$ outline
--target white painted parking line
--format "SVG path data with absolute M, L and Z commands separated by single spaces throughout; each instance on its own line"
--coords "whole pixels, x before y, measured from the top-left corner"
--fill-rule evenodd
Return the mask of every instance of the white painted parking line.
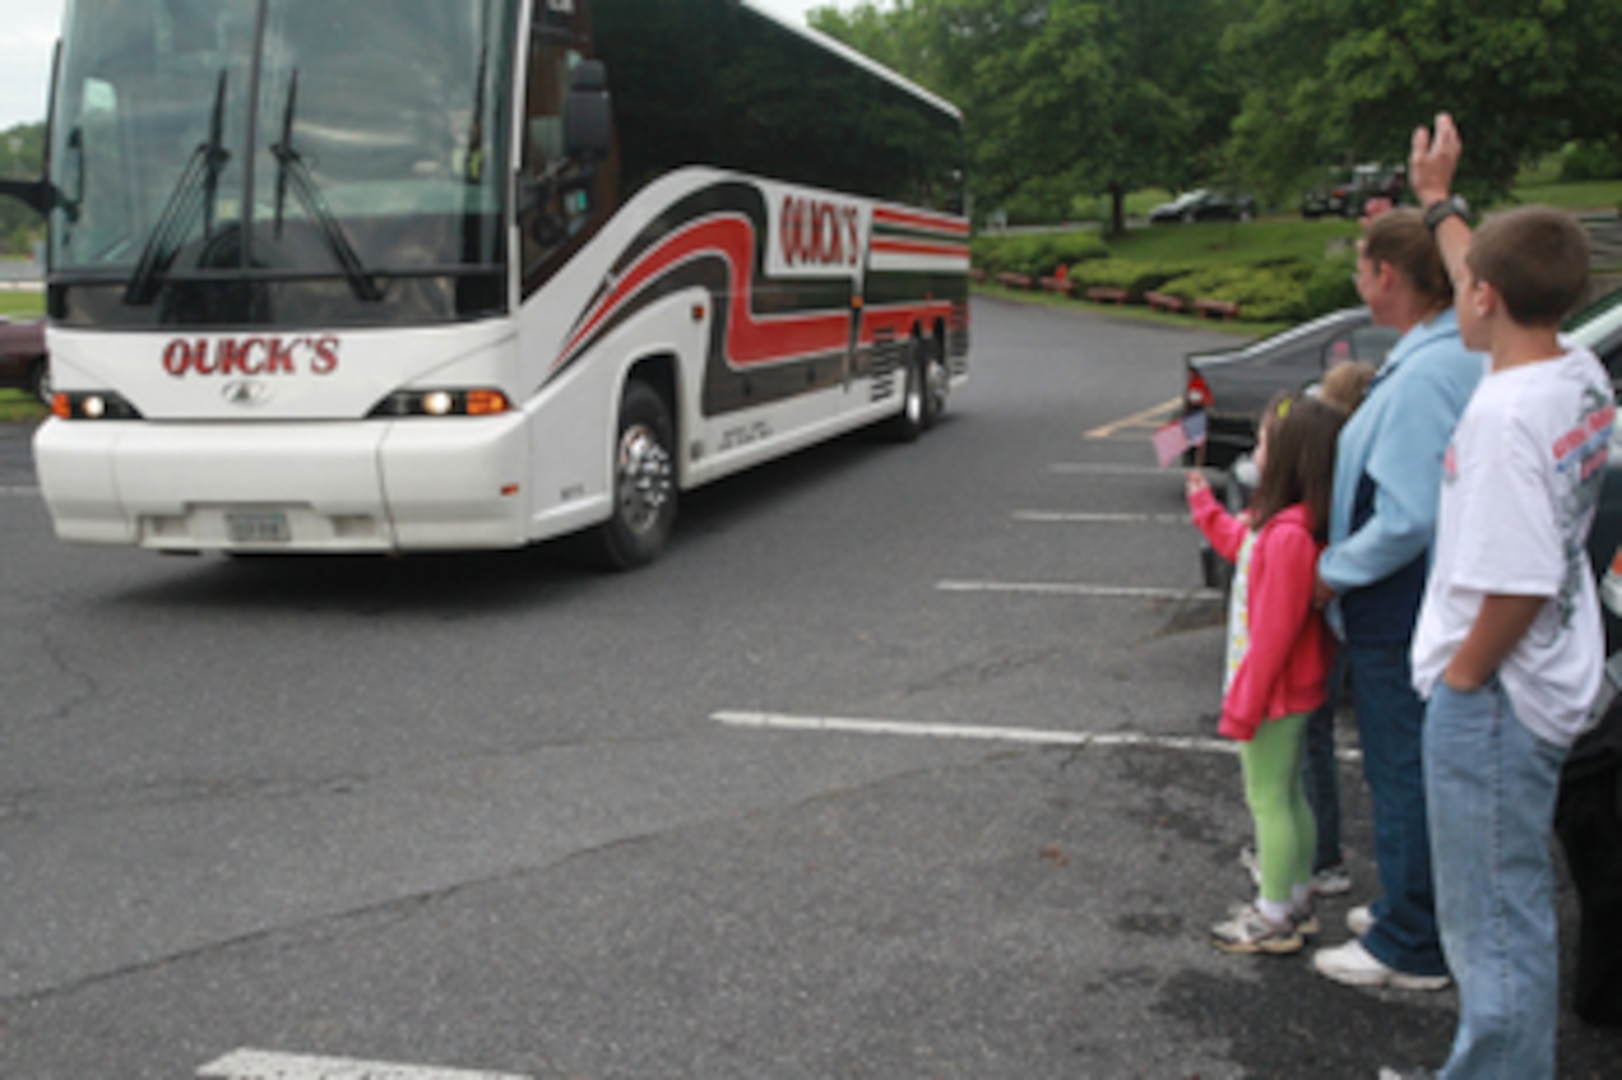
M 764 712 L 725 710 L 711 714 L 711 719 L 725 726 L 748 729 L 856 735 L 1013 742 L 1027 745 L 1111 748 L 1134 747 L 1180 752 L 1236 754 L 1242 744 L 1228 739 L 1196 736 L 1154 735 L 1130 731 L 1084 732 L 1026 728 L 910 722 L 870 718 L 816 717 Z M 1349 748 L 1336 751 L 1338 759 L 1349 762 L 1361 761 L 1360 750 Z
M 1159 736 L 1130 732 L 1107 732 L 1099 733 L 969 725 L 935 724 L 872 719 L 797 716 L 760 712 L 723 711 L 712 714 L 712 719 L 726 726 L 762 729 L 964 740 L 1013 742 L 1022 744 L 1085 747 L 1149 747 L 1172 750 L 1231 754 L 1237 751 L 1238 744 L 1228 740 L 1190 736 Z
M 1189 525 L 1193 522 L 1189 514 L 1071 512 L 1053 511 L 1019 510 L 1014 513 L 1014 520 L 1038 523 L 1073 523 L 1140 524 L 1145 523 Z
M 1223 601 L 1222 591 L 1202 587 L 1188 588 L 1143 587 L 1064 582 L 1027 582 L 961 581 L 945 580 L 936 583 L 937 590 L 945 592 L 976 593 L 1005 593 L 1094 598 L 1111 598 L 1185 600 L 1204 603 Z
M 529 1077 L 512 1074 L 364 1061 L 343 1058 L 296 1055 L 249 1049 L 239 1049 L 198 1069 L 196 1076 L 216 1080 L 530 1080 Z

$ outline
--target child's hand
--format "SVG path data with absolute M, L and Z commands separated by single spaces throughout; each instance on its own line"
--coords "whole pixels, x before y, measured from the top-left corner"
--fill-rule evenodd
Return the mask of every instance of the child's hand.
M 1209 484 L 1203 472 L 1196 470 L 1191 470 L 1186 474 L 1185 483 L 1185 491 L 1188 497 L 1192 497 L 1203 491 L 1209 490 Z

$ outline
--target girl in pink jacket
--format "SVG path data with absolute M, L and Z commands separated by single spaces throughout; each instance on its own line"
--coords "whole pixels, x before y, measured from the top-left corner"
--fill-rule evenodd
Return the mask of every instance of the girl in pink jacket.
M 1254 460 L 1261 477 L 1249 508 L 1236 518 L 1222 510 L 1199 471 L 1188 474 L 1187 495 L 1194 521 L 1217 553 L 1235 564 L 1229 609 L 1227 663 L 1219 733 L 1240 741 L 1246 800 L 1254 822 L 1260 886 L 1258 899 L 1231 909 L 1229 918 L 1211 928 L 1215 945 L 1228 952 L 1281 954 L 1297 952 L 1317 929 L 1310 884 L 1316 825 L 1302 786 L 1301 762 L 1307 717 L 1324 701 L 1333 642 L 1313 601 L 1315 568 L 1327 526 L 1336 439 L 1345 413 L 1312 397 L 1282 396 L 1271 403 L 1261 419 Z

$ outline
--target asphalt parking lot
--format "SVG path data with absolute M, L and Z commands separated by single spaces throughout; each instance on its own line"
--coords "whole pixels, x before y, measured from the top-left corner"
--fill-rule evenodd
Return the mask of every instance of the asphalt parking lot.
M 1313 975 L 1306 957 L 1235 958 L 1210 948 L 1205 928 L 1248 889 L 1236 856 L 1248 833 L 1235 755 L 1212 737 L 1223 640 L 1221 602 L 1203 589 L 1178 474 L 1154 470 L 1147 437 L 1177 391 L 1178 359 L 1215 333 L 987 301 L 975 305 L 975 378 L 942 426 L 911 448 L 847 439 L 692 497 L 668 559 L 640 575 L 581 575 L 547 551 L 427 559 L 181 560 L 54 542 L 22 430 L 0 429 L 0 680 L 0 1077 L 424 1080 L 698 1077 L 1228 1078 L 1372 1077 L 1381 1064 L 1438 1063 L 1452 1034 L 1453 995 L 1349 990 Z M 1354 893 L 1324 905 L 1325 942 L 1372 882 L 1367 800 L 1353 759 L 1343 772 Z M 1562 1078 L 1617 1077 L 1622 1035 L 1583 1025 L 1561 1014 Z M 1575 926 L 1570 888 L 1561 881 L 1564 926 Z

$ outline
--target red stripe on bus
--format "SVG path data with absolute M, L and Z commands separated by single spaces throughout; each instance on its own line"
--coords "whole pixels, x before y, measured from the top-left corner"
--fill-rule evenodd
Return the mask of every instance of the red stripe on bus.
M 969 223 L 961 218 L 880 207 L 875 207 L 873 217 L 874 223 L 920 228 L 944 232 L 954 235 L 968 236 L 970 231 Z
M 720 255 L 729 267 L 732 283 L 725 339 L 726 360 L 737 367 L 845 349 L 850 316 L 843 312 L 755 319 L 748 301 L 754 290 L 753 270 L 754 230 L 751 221 L 739 215 L 719 215 L 684 227 L 641 257 L 602 300 L 564 348 L 555 367 L 571 356 L 586 338 L 643 287 L 677 265 L 703 255 Z
M 874 253 L 926 255 L 966 258 L 969 254 L 969 247 L 961 245 L 910 240 L 882 239 L 875 236 L 870 245 L 870 250 Z
M 862 345 L 871 345 L 876 341 L 879 333 L 887 331 L 894 337 L 910 336 L 914 325 L 932 323 L 938 320 L 951 325 L 955 306 L 948 300 L 918 304 L 896 305 L 865 308 L 859 338 Z

